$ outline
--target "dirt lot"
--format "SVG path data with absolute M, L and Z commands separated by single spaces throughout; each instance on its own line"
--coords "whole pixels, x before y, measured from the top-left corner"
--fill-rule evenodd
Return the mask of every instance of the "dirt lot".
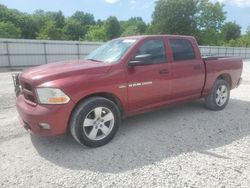
M 224 111 L 214 112 L 205 109 L 202 100 L 133 117 L 124 121 L 114 140 L 104 147 L 93 149 L 80 146 L 69 136 L 49 138 L 40 138 L 29 135 L 19 124 L 14 102 L 14 97 L 10 72 L 0 74 L 0 173 L 0 187 L 100 187 L 249 187 L 250 183 L 250 62 L 245 62 L 243 75 L 244 81 L 241 87 L 232 91 L 230 103 Z

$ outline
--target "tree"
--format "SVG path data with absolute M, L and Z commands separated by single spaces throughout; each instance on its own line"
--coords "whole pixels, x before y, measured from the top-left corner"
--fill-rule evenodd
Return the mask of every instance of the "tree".
M 222 34 L 218 32 L 213 29 L 204 29 L 206 30 L 201 30 L 197 35 L 198 43 L 202 45 L 208 45 L 217 46 L 223 44 L 223 38 Z
M 100 25 L 98 26 L 104 25 L 104 21 L 103 21 L 99 19 L 96 21 L 96 25 Z
M 63 31 L 65 35 L 66 39 L 71 40 L 78 40 L 83 39 L 87 31 L 87 30 L 86 26 L 83 25 L 78 21 L 74 19 L 70 18 L 66 20 L 65 25 L 63 28 Z
M 147 27 L 146 23 L 143 21 L 141 17 L 133 17 L 131 18 L 127 21 L 121 21 L 120 23 L 122 32 L 122 36 L 126 36 L 135 35 L 144 34 L 146 33 Z
M 248 34 L 250 34 L 250 26 L 248 26 L 246 32 Z
M 56 27 L 61 28 L 64 26 L 65 18 L 61 11 L 57 11 L 59 12 L 48 12 L 45 14 L 46 18 L 47 16 L 46 21 L 52 21 L 54 22 Z
M 107 39 L 106 34 L 106 30 L 104 26 L 105 25 L 94 25 L 96 26 L 91 26 L 88 31 L 86 35 L 85 36 L 85 40 L 90 41 L 106 41 Z
M 13 23 L 9 22 L 0 22 L 0 38 L 20 38 L 21 36 L 21 32 L 20 28 L 17 28 Z
M 46 12 L 42 10 L 37 10 L 34 12 L 35 13 L 31 15 L 34 21 L 34 24 L 32 25 L 36 26 L 37 30 L 36 35 L 39 35 L 37 34 L 42 32 L 40 31 L 45 28 L 48 23 L 53 22 L 54 26 L 52 27 L 55 27 L 59 29 L 62 29 L 64 27 L 65 23 L 65 18 L 61 11 L 55 12 Z
M 246 35 L 242 36 L 241 38 L 234 40 L 235 39 L 230 40 L 227 44 L 227 46 L 234 47 L 242 47 L 249 48 L 250 46 L 250 36 Z
M 133 25 L 127 27 L 126 28 L 123 32 L 121 36 L 128 36 L 138 35 L 142 34 L 139 32 L 137 27 Z
M 223 45 L 234 47 L 244 47 L 249 48 L 250 46 L 250 34 L 248 31 L 246 34 L 241 36 L 240 38 L 236 39 L 232 39 L 228 42 Z
M 195 33 L 196 27 L 195 21 L 196 7 L 196 1 L 194 0 L 157 0 L 156 3 L 155 9 L 153 13 L 152 20 L 152 24 L 151 28 L 152 32 L 156 33 L 157 34 L 180 34 L 191 35 Z
M 17 28 L 20 28 L 21 32 L 21 38 L 29 38 L 27 39 L 33 38 L 36 36 L 37 28 L 31 15 L 24 13 L 14 9 L 9 9 L 6 7 L 2 5 L 0 5 L 0 21 L 13 23 L 12 24 Z
M 250 33 L 248 33 L 242 36 L 242 37 L 237 40 L 237 46 L 240 47 L 244 47 L 249 48 L 250 46 Z
M 93 25 L 95 24 L 95 20 L 93 15 L 88 13 L 84 13 L 83 11 L 76 11 L 72 16 L 73 19 L 75 19 L 81 23 L 81 24 L 86 25 Z
M 225 12 L 223 12 L 223 4 L 219 3 L 220 2 L 213 3 L 208 0 L 157 0 L 155 8 L 153 15 L 153 20 L 151 24 L 148 29 L 150 33 L 163 34 L 167 33 L 170 34 L 176 34 L 193 35 L 197 37 L 199 43 L 202 44 L 219 45 L 222 41 L 220 32 L 222 25 L 225 20 Z
M 250 46 L 250 27 L 249 25 L 246 32 L 247 33 L 243 35 L 236 39 L 232 39 L 222 45 L 224 45 L 234 47 L 244 47 L 249 48 Z
M 17 25 L 21 30 L 21 32 L 22 38 L 29 39 L 34 39 L 36 36 L 37 32 L 39 32 L 39 28 L 34 19 L 31 15 L 27 14 L 22 14 L 24 15 L 20 15 L 19 20 L 20 18 L 20 21 L 18 25 Z
M 224 5 L 218 2 L 214 3 L 213 3 L 208 0 L 199 0 L 197 5 L 197 9 L 196 18 L 197 28 L 199 31 L 198 36 L 198 40 L 200 44 L 211 45 L 218 45 L 222 43 L 220 31 L 223 24 L 226 18 L 225 14 L 227 13 L 223 11 L 223 9 Z
M 225 23 L 222 27 L 222 31 L 221 29 L 222 35 L 223 35 L 225 40 L 228 41 L 232 40 L 232 39 L 236 40 L 234 39 L 240 38 L 241 34 L 241 27 L 237 24 L 234 22 L 229 22 Z
M 105 20 L 99 20 L 95 21 L 94 15 L 81 11 L 77 11 L 71 16 L 66 19 L 61 11 L 55 12 L 46 12 L 42 10 L 38 10 L 33 14 L 24 13 L 14 9 L 8 9 L 6 6 L 0 5 L 0 19 L 2 32 L 2 36 L 6 36 L 6 31 L 12 27 L 14 31 L 9 31 L 9 35 L 15 37 L 29 39 L 37 38 L 41 39 L 62 40 L 81 40 L 85 39 L 93 41 L 99 40 L 104 41 L 119 37 L 120 35 L 124 36 L 146 34 L 144 33 L 157 34 L 174 34 L 193 35 L 198 39 L 198 43 L 204 45 L 248 45 L 248 41 L 250 33 L 250 27 L 246 34 L 241 37 L 240 26 L 233 22 L 224 23 L 227 14 L 223 10 L 224 5 L 220 1 L 202 0 L 155 0 L 155 9 L 152 16 L 152 22 L 147 25 L 141 17 L 133 17 L 126 21 L 118 21 L 116 17 L 112 16 Z M 3 27 L 4 24 L 6 28 Z
M 196 19 L 197 25 L 200 30 L 211 29 L 218 31 L 220 30 L 226 18 L 225 14 L 227 13 L 223 11 L 224 4 L 217 2 L 213 3 L 208 0 L 199 0 L 199 2 L 197 5 L 197 10 Z
M 60 40 L 65 39 L 65 36 L 63 34 L 62 29 L 61 29 L 57 27 L 56 28 L 56 23 L 53 21 L 48 21 L 41 29 L 41 30 L 38 34 L 37 39 L 55 40 Z
M 116 38 L 120 36 L 120 24 L 116 17 L 112 16 L 110 17 L 106 20 L 105 25 L 107 35 L 107 39 L 110 40 Z

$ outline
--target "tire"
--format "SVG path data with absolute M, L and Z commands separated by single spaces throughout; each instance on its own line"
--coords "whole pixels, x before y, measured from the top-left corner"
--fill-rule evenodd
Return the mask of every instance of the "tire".
M 86 146 L 93 147 L 97 147 L 102 146 L 106 144 L 112 140 L 118 129 L 121 119 L 121 114 L 117 105 L 113 102 L 105 98 L 101 97 L 92 97 L 85 100 L 78 105 L 73 112 L 71 116 L 70 125 L 70 131 L 73 137 L 77 142 Z
M 224 80 L 220 79 L 217 79 L 215 82 L 213 87 L 209 93 L 205 98 L 205 103 L 206 105 L 210 110 L 217 111 L 224 109 L 227 105 L 230 97 L 230 87 L 228 82 Z

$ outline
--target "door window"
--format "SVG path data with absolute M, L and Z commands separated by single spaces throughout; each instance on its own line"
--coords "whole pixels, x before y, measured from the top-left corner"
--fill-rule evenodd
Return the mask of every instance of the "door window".
M 190 41 L 185 39 L 170 39 L 170 43 L 173 53 L 174 62 L 175 61 L 191 60 L 196 58 L 195 55 L 195 53 L 192 45 Z
M 136 53 L 135 56 L 139 55 L 143 55 L 150 54 L 151 56 L 151 63 L 165 63 L 166 61 L 166 52 L 164 44 L 164 41 L 160 39 L 152 39 L 144 42 L 140 47 Z

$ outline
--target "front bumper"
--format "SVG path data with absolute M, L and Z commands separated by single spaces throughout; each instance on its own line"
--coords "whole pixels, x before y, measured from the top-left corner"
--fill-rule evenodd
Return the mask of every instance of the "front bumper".
M 75 104 L 71 101 L 70 100 L 67 104 L 59 105 L 32 105 L 27 102 L 23 95 L 19 95 L 16 100 L 16 104 L 17 110 L 20 116 L 20 121 L 24 128 L 32 132 L 33 134 L 43 136 L 49 136 L 60 135 L 66 133 L 67 129 L 67 127 L 70 116 Z M 39 125 L 41 124 L 47 124 L 51 127 L 48 129 L 44 129 Z

